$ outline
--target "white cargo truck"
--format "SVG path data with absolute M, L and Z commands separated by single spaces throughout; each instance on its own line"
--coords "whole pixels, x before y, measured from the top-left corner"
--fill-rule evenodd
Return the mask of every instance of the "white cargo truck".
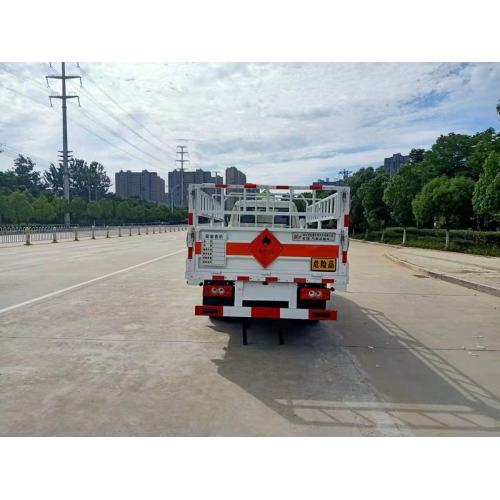
M 306 320 L 336 320 L 338 311 L 330 308 L 332 289 L 345 290 L 348 282 L 348 265 L 349 188 L 341 186 L 326 186 L 314 184 L 310 186 L 261 185 L 248 183 L 244 185 L 207 184 L 190 185 L 188 191 L 188 220 L 186 276 L 187 284 L 203 286 L 202 304 L 195 306 L 195 314 L 216 317 L 260 318 Z

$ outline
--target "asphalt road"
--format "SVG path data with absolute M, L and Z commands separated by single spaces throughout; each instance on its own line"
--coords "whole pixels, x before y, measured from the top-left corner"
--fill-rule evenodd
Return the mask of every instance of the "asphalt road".
M 385 248 L 352 241 L 350 250 L 351 282 L 348 292 L 336 294 L 335 303 L 340 320 L 312 326 L 287 323 L 284 346 L 279 346 L 274 322 L 256 320 L 249 329 L 249 347 L 241 346 L 241 326 L 238 320 L 214 320 L 193 316 L 193 306 L 200 302 L 201 289 L 184 285 L 185 232 L 0 249 L 0 435 L 168 435 L 289 435 L 500 435 L 500 298 L 421 276 L 384 258 Z

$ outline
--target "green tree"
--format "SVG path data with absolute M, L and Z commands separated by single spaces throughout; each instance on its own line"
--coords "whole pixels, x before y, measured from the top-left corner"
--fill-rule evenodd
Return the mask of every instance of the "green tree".
M 387 174 L 379 172 L 378 175 L 369 181 L 363 184 L 359 189 L 358 194 L 361 198 L 364 211 L 364 215 L 369 227 L 376 229 L 382 228 L 381 238 L 383 242 L 384 236 L 385 228 L 390 219 L 390 214 L 389 209 L 383 200 L 384 191 L 390 177 Z
M 87 214 L 87 204 L 83 198 L 76 196 L 71 199 L 70 204 L 70 210 L 71 216 L 73 221 L 80 223 Z
M 6 172 L 0 172 L 0 190 L 11 191 L 15 190 L 15 189 L 17 185 L 17 181 L 15 173 L 11 170 L 7 170 Z
M 403 239 L 402 244 L 406 244 L 406 232 L 407 228 L 414 224 L 415 220 L 412 208 L 412 201 L 422 188 L 425 183 L 429 180 L 430 174 L 423 164 L 410 164 L 402 166 L 398 173 L 389 180 L 384 191 L 383 200 L 388 207 L 392 216 L 403 228 Z
M 0 193 L 0 224 L 3 224 L 7 222 L 11 217 L 11 213 L 8 195 Z
M 456 177 L 451 179 L 444 177 L 439 177 L 433 179 L 427 183 L 413 201 L 412 205 L 415 218 L 422 223 L 429 223 L 437 219 L 441 219 L 446 230 L 446 237 L 445 248 L 448 249 L 449 245 L 449 229 L 453 226 L 463 226 L 469 223 L 472 215 L 472 195 L 474 188 L 474 183 L 471 179 L 464 177 Z
M 36 164 L 28 157 L 24 157 L 23 155 L 19 155 L 14 161 L 14 173 L 16 177 L 16 182 L 18 187 L 24 186 L 31 194 L 36 195 L 42 190 L 42 185 L 40 179 L 40 173 L 34 170 Z
M 87 214 L 90 219 L 91 219 L 94 225 L 97 219 L 98 221 L 101 217 L 101 207 L 99 202 L 94 201 L 87 203 Z
M 483 171 L 475 187 L 473 195 L 473 207 L 476 214 L 488 217 L 492 216 L 496 218 L 500 216 L 500 153 L 492 152 L 488 157 L 484 163 Z
M 65 198 L 61 197 L 55 197 L 52 203 L 54 207 L 56 213 L 56 217 L 57 217 L 59 221 L 62 221 L 65 213 L 68 211 L 68 203 Z
M 368 224 L 365 217 L 364 208 L 362 202 L 362 197 L 359 191 L 362 185 L 374 178 L 376 175 L 375 170 L 371 167 L 366 168 L 362 168 L 349 177 L 346 184 L 350 187 L 351 202 L 350 205 L 350 225 L 354 231 L 366 229 Z
M 62 164 L 57 167 L 51 163 L 48 170 L 45 170 L 43 174 L 43 178 L 47 188 L 53 193 L 57 196 L 62 196 L 64 193 L 64 172 Z
M 127 201 L 120 201 L 118 203 L 115 211 L 117 219 L 122 223 L 130 222 L 132 218 L 132 208 L 131 204 Z
M 134 222 L 141 222 L 144 220 L 145 212 L 145 207 L 141 204 L 137 204 L 132 208 L 131 213 L 131 217 Z
M 17 191 L 15 191 L 8 196 L 8 200 L 11 220 L 15 223 L 18 224 L 22 222 L 29 222 L 33 215 L 33 208 L 26 193 Z
M 486 160 L 492 152 L 500 153 L 500 134 L 495 132 L 494 128 L 490 128 L 471 137 L 474 143 L 471 152 L 467 159 L 467 166 L 470 176 L 475 180 L 477 180 L 483 171 L 483 168 Z
M 91 162 L 89 166 L 87 162 L 81 159 L 73 159 L 70 163 L 69 167 L 70 175 L 70 190 L 72 195 L 81 197 L 89 201 L 101 199 L 108 192 L 111 185 L 111 180 L 107 175 L 103 165 L 95 161 Z
M 437 139 L 431 150 L 426 152 L 424 156 L 425 161 L 432 165 L 436 176 L 440 176 L 444 175 L 448 177 L 467 175 L 466 161 L 472 150 L 474 142 L 470 135 L 450 133 L 446 136 L 442 135 Z
M 104 199 L 100 201 L 99 201 L 101 213 L 101 216 L 103 220 L 104 224 L 106 224 L 110 222 L 114 216 L 115 211 L 114 206 L 113 200 L 109 199 Z
M 410 151 L 409 156 L 409 163 L 414 164 L 424 161 L 424 157 L 425 151 L 424 149 L 415 149 L 415 148 Z
M 45 223 L 50 223 L 55 219 L 56 215 L 56 211 L 53 205 L 47 200 L 46 196 L 42 194 L 36 198 L 32 205 L 34 213 L 33 214 L 33 218 L 36 222 Z

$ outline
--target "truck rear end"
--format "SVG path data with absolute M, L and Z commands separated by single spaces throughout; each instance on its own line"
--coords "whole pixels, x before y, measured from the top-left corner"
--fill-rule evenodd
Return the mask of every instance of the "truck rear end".
M 197 184 L 189 186 L 189 203 L 186 274 L 187 284 L 202 286 L 202 304 L 195 306 L 195 314 L 216 317 L 228 317 L 315 320 L 337 320 L 337 311 L 328 307 L 333 289 L 345 290 L 348 282 L 348 260 L 349 188 L 338 186 L 306 186 Z

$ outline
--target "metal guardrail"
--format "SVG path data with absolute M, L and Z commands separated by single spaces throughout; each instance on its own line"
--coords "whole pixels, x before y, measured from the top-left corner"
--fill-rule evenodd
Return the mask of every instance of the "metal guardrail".
M 73 226 L 69 227 L 59 226 L 28 226 L 24 227 L 14 226 L 8 226 L 0 227 L 0 245 L 13 245 L 18 244 L 30 245 L 37 242 L 51 242 L 56 243 L 63 240 L 70 240 L 77 241 L 85 239 L 92 239 L 157 234 L 187 230 L 188 225 L 129 225 L 125 226 Z

